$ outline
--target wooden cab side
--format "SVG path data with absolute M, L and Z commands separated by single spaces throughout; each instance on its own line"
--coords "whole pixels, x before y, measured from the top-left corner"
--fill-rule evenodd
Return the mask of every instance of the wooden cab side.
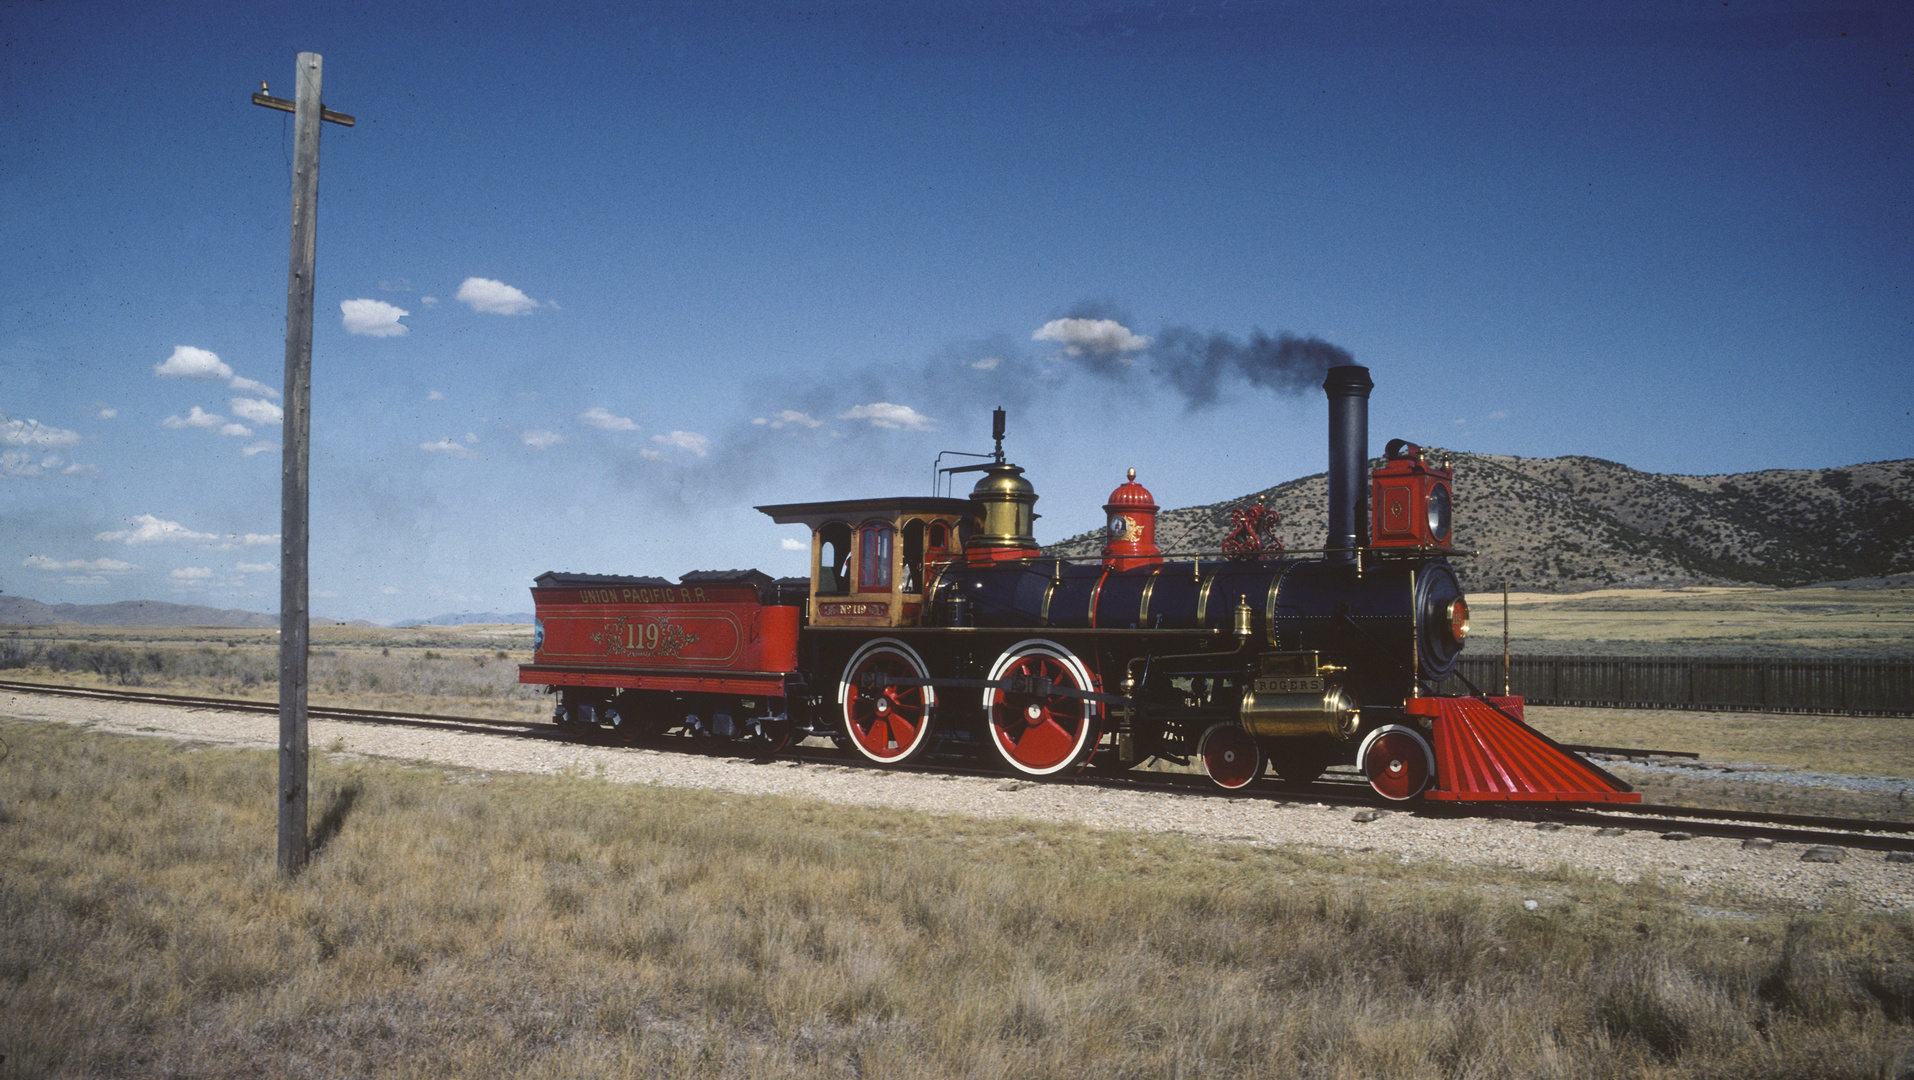
M 821 627 L 894 627 L 916 625 L 922 616 L 925 596 L 940 569 L 963 550 L 963 543 L 975 527 L 974 507 L 967 499 L 916 497 L 762 506 L 757 508 L 781 524 L 803 524 L 811 529 L 809 623 Z

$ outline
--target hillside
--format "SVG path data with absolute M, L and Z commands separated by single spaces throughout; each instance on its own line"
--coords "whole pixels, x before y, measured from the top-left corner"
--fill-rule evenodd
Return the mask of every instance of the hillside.
M 1480 590 L 1507 583 L 1520 591 L 1568 591 L 1631 585 L 1803 584 L 1914 573 L 1914 458 L 1820 470 L 1780 470 L 1713 476 L 1659 475 L 1587 456 L 1534 459 L 1431 449 L 1430 460 L 1448 459 L 1455 468 L 1456 545 L 1479 555 L 1455 561 L 1467 587 Z M 1290 548 L 1320 548 L 1326 529 L 1326 475 L 1319 473 L 1221 503 L 1162 512 L 1158 520 L 1158 545 L 1165 551 L 1217 551 L 1228 530 L 1230 509 L 1261 500 L 1282 514 L 1277 534 Z M 1067 556 L 1099 552 L 1103 534 L 1092 531 L 1046 548 Z
M 67 624 L 98 626 L 197 626 L 278 628 L 279 617 L 240 610 L 149 601 L 133 601 L 88 605 L 64 604 L 50 605 L 19 596 L 0 596 L 0 625 L 36 625 Z M 314 617 L 309 620 L 312 625 L 336 625 L 336 620 Z

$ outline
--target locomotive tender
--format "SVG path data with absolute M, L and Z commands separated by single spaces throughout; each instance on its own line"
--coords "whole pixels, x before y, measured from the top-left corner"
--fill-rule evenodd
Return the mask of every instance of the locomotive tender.
M 1154 757 L 1196 764 L 1223 789 L 1243 788 L 1270 768 L 1286 782 L 1309 782 L 1331 765 L 1354 763 L 1387 799 L 1638 801 L 1624 784 L 1525 726 L 1520 698 L 1436 697 L 1433 688 L 1452 673 L 1468 633 L 1468 604 L 1450 564 L 1452 470 L 1431 464 L 1416 446 L 1394 439 L 1373 476 L 1367 470 L 1368 369 L 1354 365 L 1329 368 L 1329 533 L 1320 552 L 1261 551 L 1253 535 L 1235 551 L 1170 559 L 1154 544 L 1155 501 L 1133 474 L 1110 495 L 1104 551 L 1093 561 L 1045 555 L 1032 535 L 1037 494 L 1019 467 L 1004 460 L 1001 409 L 992 461 L 940 471 L 982 473 L 969 498 L 902 497 L 758 506 L 779 524 L 805 524 L 812 532 L 810 578 L 775 581 L 756 571 L 691 573 L 675 584 L 657 578 L 545 573 L 532 589 L 538 622 L 533 663 L 521 666 L 520 680 L 555 692 L 557 724 L 641 733 L 678 729 L 704 745 L 775 753 L 800 736 L 827 736 L 881 766 L 914 760 L 941 738 L 983 744 L 1012 771 L 1043 778 L 1087 765 L 1122 770 Z

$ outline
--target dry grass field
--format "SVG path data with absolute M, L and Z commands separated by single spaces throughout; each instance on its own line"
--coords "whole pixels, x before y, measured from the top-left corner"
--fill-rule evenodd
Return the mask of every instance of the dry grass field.
M 551 777 L 492 776 L 316 757 L 316 854 L 309 872 L 289 885 L 273 873 L 273 755 L 0 722 L 0 1077 L 185 1076 L 1408 1077 L 1897 1077 L 1914 1064 L 1914 919 L 1904 915 L 1692 909 L 1651 881 L 1624 886 L 1566 871 L 1533 876 L 1019 822 L 993 822 Z
M 517 684 L 517 665 L 531 659 L 531 627 L 514 625 L 391 629 L 342 626 L 312 627 L 309 665 L 309 701 L 332 706 L 534 720 L 550 716 L 550 700 L 539 688 Z M 0 677 L 79 686 L 134 686 L 159 691 L 276 701 L 278 686 L 278 643 L 275 629 L 38 626 L 0 628 Z
M 1903 588 L 1858 589 L 1825 587 L 1782 589 L 1749 587 L 1693 587 L 1676 589 L 1633 588 L 1574 593 L 1511 593 L 1508 622 L 1513 652 L 1520 654 L 1666 654 L 1720 656 L 1914 657 L 1914 590 Z M 1471 594 L 1472 653 L 1500 655 L 1503 629 L 1502 594 L 1487 591 Z

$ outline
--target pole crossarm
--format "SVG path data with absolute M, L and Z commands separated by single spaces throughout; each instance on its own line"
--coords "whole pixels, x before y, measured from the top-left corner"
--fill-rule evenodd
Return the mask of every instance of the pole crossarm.
M 290 113 L 297 113 L 296 102 L 269 96 L 260 92 L 255 92 L 250 96 L 254 104 Z M 356 126 L 356 119 L 352 116 L 321 107 L 321 117 L 323 121 L 336 123 L 348 127 Z

